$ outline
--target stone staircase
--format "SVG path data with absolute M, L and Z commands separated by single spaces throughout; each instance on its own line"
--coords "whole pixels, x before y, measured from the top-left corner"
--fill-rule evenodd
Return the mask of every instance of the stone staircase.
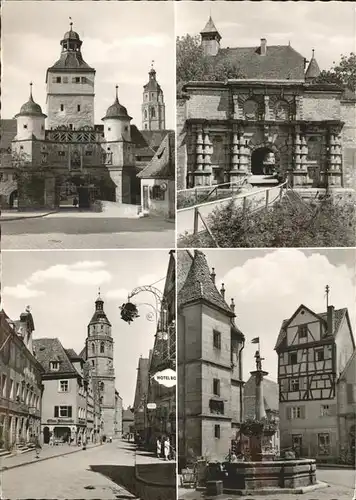
M 253 175 L 249 176 L 247 182 L 253 186 L 256 187 L 272 187 L 277 185 L 280 183 L 276 175 L 274 174 L 272 175 Z

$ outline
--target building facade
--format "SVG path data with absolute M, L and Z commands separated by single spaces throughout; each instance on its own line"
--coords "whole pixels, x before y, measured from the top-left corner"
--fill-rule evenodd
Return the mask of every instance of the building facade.
M 173 131 L 166 135 L 152 159 L 149 163 L 138 175 L 141 180 L 141 189 L 142 211 L 144 215 L 153 214 L 159 214 L 171 219 L 175 218 L 175 135 Z
M 175 252 L 171 249 L 163 293 L 161 301 L 160 319 L 158 323 L 153 349 L 149 359 L 148 376 L 147 403 L 156 405 L 154 410 L 150 410 L 147 406 L 145 410 L 146 414 L 145 420 L 146 426 L 146 442 L 152 449 L 156 449 L 156 442 L 158 438 L 166 437 L 170 439 L 171 455 L 175 455 L 176 449 L 176 383 L 172 386 L 168 387 L 158 382 L 155 378 L 155 374 L 169 370 L 176 372 L 176 296 L 175 292 L 176 288 L 176 269 Z
M 85 441 L 94 442 L 94 417 L 93 404 L 88 385 L 85 382 L 83 370 L 84 360 L 71 349 L 65 350 L 58 338 L 43 338 L 34 340 L 34 350 L 36 358 L 41 364 L 44 370 L 42 381 L 44 388 L 42 402 L 42 412 L 41 416 L 42 436 L 43 443 L 47 444 L 53 441 L 81 443 Z
M 0 191 L 3 208 L 55 208 L 74 205 L 75 199 L 80 208 L 91 208 L 96 200 L 140 204 L 140 183 L 136 176 L 141 169 L 141 156 L 145 155 L 145 167 L 156 151 L 151 144 L 131 122 L 127 109 L 119 102 L 117 86 L 114 102 L 108 109 L 100 124 L 96 124 L 94 116 L 95 82 L 95 70 L 84 61 L 80 37 L 72 28 L 71 22 L 70 30 L 62 37 L 60 58 L 46 71 L 47 99 L 46 114 L 42 112 L 41 106 L 35 102 L 32 93 L 32 83 L 29 99 L 21 108 L 15 119 L 3 121 L 3 127 L 6 131 L 2 144 L 2 160 L 0 176 Z M 165 125 L 165 109 L 163 92 L 156 80 L 156 71 L 152 68 L 149 74 L 149 82 L 144 88 L 142 111 L 144 129 L 148 133 L 155 132 L 163 134 Z
M 28 307 L 25 312 L 21 314 L 19 320 L 12 321 L 2 309 L 0 313 L 0 367 L 0 447 L 9 450 L 39 441 L 41 434 L 41 423 L 42 379 L 43 368 L 33 355 L 33 338 L 34 324 L 31 312 Z
M 355 350 L 353 334 L 347 309 L 336 309 L 330 304 L 326 312 L 318 314 L 301 304 L 291 318 L 283 322 L 275 347 L 278 357 L 279 406 L 281 450 L 292 446 L 296 451 L 297 455 L 325 460 L 336 460 L 341 454 L 341 439 L 338 415 L 340 411 L 346 415 L 353 410 L 345 403 L 340 407 L 338 400 L 345 391 L 339 392 L 343 384 L 342 379 L 348 379 L 345 369 Z
M 351 464 L 355 464 L 356 450 L 355 446 L 356 434 L 356 351 L 354 351 L 345 368 L 339 378 L 337 388 L 337 412 L 339 427 L 338 439 L 340 447 L 340 458 L 346 463 Z
M 208 56 L 214 68 L 235 67 L 236 76 L 222 81 L 186 82 L 177 103 L 178 177 L 178 189 L 240 181 L 247 178 L 251 184 L 261 184 L 261 176 L 276 173 L 279 179 L 286 180 L 295 188 L 355 188 L 356 178 L 356 99 L 354 94 L 336 85 L 318 84 L 316 80 L 320 72 L 314 53 L 308 65 L 306 59 L 289 45 L 269 46 L 264 38 L 258 47 L 222 47 L 220 34 L 210 18 L 201 35 L 201 44 L 204 55 Z
M 193 254 L 188 251 L 179 251 L 177 268 L 178 326 L 178 452 L 182 464 L 187 460 L 202 457 L 213 459 L 225 459 L 234 443 L 239 437 L 239 425 L 243 419 L 243 393 L 242 350 L 244 346 L 244 336 L 234 322 L 235 315 L 233 299 L 229 306 L 226 301 L 224 285 L 218 290 L 215 281 L 215 270 L 210 271 L 204 254 L 196 250 Z

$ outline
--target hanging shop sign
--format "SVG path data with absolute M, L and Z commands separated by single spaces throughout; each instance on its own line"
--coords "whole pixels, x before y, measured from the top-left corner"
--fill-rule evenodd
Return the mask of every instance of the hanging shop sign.
M 172 387 L 176 385 L 176 373 L 174 370 L 170 369 L 166 369 L 164 370 L 156 373 L 153 377 L 154 380 L 160 384 L 165 386 L 166 387 Z

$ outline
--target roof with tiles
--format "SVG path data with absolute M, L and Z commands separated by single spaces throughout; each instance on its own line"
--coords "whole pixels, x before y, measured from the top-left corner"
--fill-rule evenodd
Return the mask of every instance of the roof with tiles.
M 204 28 L 201 32 L 201 34 L 209 34 L 218 33 L 218 31 L 211 17 L 212 16 L 210 16 L 208 21 Z
M 177 263 L 177 293 L 179 293 L 186 280 L 188 273 L 193 261 L 193 253 L 189 250 L 182 250 L 178 252 Z
M 174 179 L 175 171 L 175 133 L 170 133 L 166 135 L 151 161 L 137 176 L 138 178 L 168 179 Z
M 335 319 L 335 326 L 333 336 L 337 334 L 342 321 L 346 315 L 348 315 L 348 308 L 344 308 L 340 309 L 334 309 Z M 290 319 L 284 319 L 276 342 L 275 349 L 281 346 L 282 343 L 286 337 L 286 332 L 285 327 L 290 320 Z M 319 313 L 315 313 L 309 309 L 306 308 L 322 320 L 323 322 L 327 323 L 327 312 Z M 301 307 L 306 307 L 301 305 L 297 310 Z
M 41 363 L 45 371 L 45 375 L 71 374 L 75 377 L 78 373 L 71 362 L 67 353 L 58 338 L 42 338 L 40 339 L 34 339 L 33 342 L 34 351 L 36 359 Z M 59 369 L 55 371 L 50 369 L 50 362 L 54 361 L 59 361 Z
M 195 250 L 193 259 L 185 281 L 178 294 L 178 302 L 180 306 L 200 300 L 203 300 L 216 307 L 223 310 L 232 317 L 235 316 L 231 309 L 221 295 L 211 277 L 209 268 L 204 253 L 198 250 Z
M 264 378 L 262 384 L 265 410 L 278 411 L 279 409 L 279 388 L 278 383 L 269 379 Z M 244 386 L 244 414 L 245 418 L 250 419 L 255 418 L 255 404 L 256 400 L 255 395 L 255 380 L 254 376 L 251 376 Z
M 290 46 L 284 46 L 280 45 L 272 46 L 266 46 L 266 55 L 261 55 L 260 47 L 221 48 L 216 56 L 212 56 L 214 64 L 233 64 L 239 67 L 241 74 L 241 78 L 247 79 L 266 80 L 293 80 L 304 81 L 304 70 L 305 58 Z
M 149 379 L 149 370 L 150 358 L 144 358 L 140 357 L 137 370 L 137 376 L 135 394 L 133 407 L 137 410 L 143 402 L 143 398 L 147 391 Z
M 305 79 L 313 79 L 319 76 L 320 74 L 320 69 L 316 60 L 314 56 L 314 52 L 313 50 L 313 55 L 309 63 L 307 70 L 305 74 Z

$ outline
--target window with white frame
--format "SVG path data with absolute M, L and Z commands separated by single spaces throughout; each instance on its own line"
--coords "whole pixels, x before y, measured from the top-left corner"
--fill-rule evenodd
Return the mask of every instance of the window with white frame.
M 59 362 L 57 361 L 54 361 L 50 362 L 50 369 L 53 371 L 58 371 L 59 369 Z
M 69 381 L 67 380 L 60 380 L 59 383 L 59 392 L 68 392 L 69 390 Z
M 68 418 L 72 417 L 72 406 L 55 406 L 54 409 L 54 417 L 70 417 Z
M 301 418 L 301 407 L 292 407 L 291 410 L 291 417 L 292 419 L 296 419 Z
M 290 384 L 290 390 L 293 392 L 299 391 L 300 387 L 299 379 L 297 378 L 292 378 Z

